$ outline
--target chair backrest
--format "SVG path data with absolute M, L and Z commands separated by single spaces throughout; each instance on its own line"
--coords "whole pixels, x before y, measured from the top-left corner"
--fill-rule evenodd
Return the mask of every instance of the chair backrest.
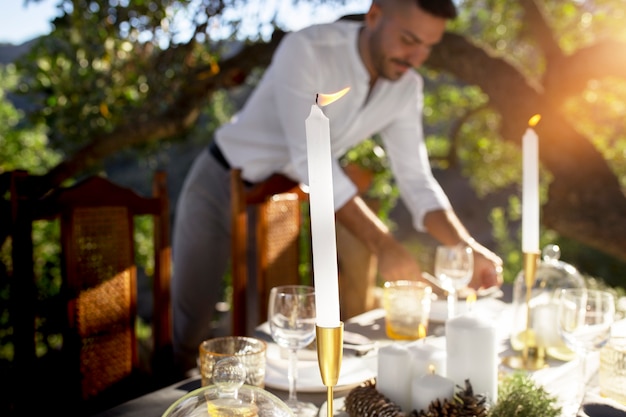
M 312 271 L 311 252 L 303 253 L 302 248 L 310 250 L 310 246 L 300 241 L 310 236 L 302 236 L 302 232 L 310 232 L 308 225 L 308 208 L 301 203 L 308 202 L 308 194 L 301 189 L 298 183 L 278 173 L 258 184 L 246 185 L 242 179 L 240 169 L 231 169 L 232 257 L 232 334 L 239 335 L 251 334 L 253 329 L 246 328 L 252 324 L 258 324 L 266 320 L 269 292 L 273 286 L 301 283 L 299 270 L 301 263 L 307 263 Z M 348 318 L 375 307 L 375 290 L 377 269 L 376 258 L 366 246 L 341 225 L 337 223 L 337 237 L 340 283 L 340 299 L 342 316 Z M 366 194 L 372 182 L 373 173 L 355 164 L 347 164 L 343 169 L 355 184 L 360 195 Z M 246 301 L 248 284 L 255 280 L 257 311 L 250 312 Z M 250 208 L 254 216 L 257 227 L 251 227 L 249 223 Z M 248 320 L 253 312 L 255 320 Z M 250 239 L 249 232 L 254 233 L 254 238 Z
M 152 346 L 150 372 L 156 378 L 171 362 L 171 328 L 170 295 L 171 261 L 169 227 L 169 201 L 167 195 L 165 172 L 156 172 L 153 182 L 153 197 L 143 197 L 100 176 L 89 177 L 72 186 L 57 188 L 43 198 L 30 203 L 31 220 L 59 218 L 61 228 L 62 278 L 62 295 L 66 308 L 66 322 L 63 334 L 63 357 L 67 367 L 66 381 L 70 382 L 70 390 L 76 399 L 95 402 L 100 395 L 109 397 L 117 385 L 124 384 L 143 369 L 139 359 L 136 330 L 137 310 L 137 271 L 135 255 L 135 216 L 151 215 L 153 219 L 154 270 L 153 279 Z
M 299 270 L 301 259 L 300 240 L 302 228 L 302 203 L 308 200 L 308 195 L 302 191 L 297 183 L 281 175 L 274 175 L 264 182 L 247 187 L 241 177 L 241 169 L 231 169 L 232 258 L 232 333 L 236 335 L 246 335 L 248 319 L 252 313 L 258 324 L 266 320 L 268 299 L 271 288 L 279 285 L 296 284 L 300 283 Z M 247 293 L 248 283 L 253 278 L 256 282 L 257 296 L 256 300 L 257 312 L 248 312 Z M 254 239 L 250 238 L 249 210 L 254 210 L 256 225 L 253 230 Z M 248 246 L 255 246 L 256 250 Z

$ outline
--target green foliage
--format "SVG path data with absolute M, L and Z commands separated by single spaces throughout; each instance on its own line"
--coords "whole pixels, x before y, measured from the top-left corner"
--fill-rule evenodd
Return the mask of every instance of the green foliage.
M 0 66 L 0 172 L 18 169 L 26 169 L 36 174 L 42 174 L 61 160 L 61 155 L 49 149 L 45 125 L 39 124 L 32 125 L 24 123 L 24 113 L 13 106 L 7 96 L 16 88 L 20 75 L 13 64 L 5 66 Z
M 45 126 L 40 124 L 29 124 L 24 121 L 23 112 L 16 109 L 10 102 L 7 97 L 17 86 L 19 74 L 14 65 L 0 66 L 0 173 L 18 169 L 23 169 L 35 174 L 43 174 L 61 160 L 61 155 L 49 149 Z M 52 242 L 58 242 L 58 232 L 53 225 L 36 222 L 33 227 L 35 285 L 42 299 L 54 300 L 60 289 L 60 268 L 58 255 L 59 247 Z M 11 359 L 13 355 L 13 346 L 10 342 L 12 335 L 11 319 L 8 312 L 8 306 L 6 302 L 9 298 L 10 285 L 8 279 L 0 279 L 0 359 Z M 11 261 L 11 241 L 0 242 L 1 278 L 10 276 L 12 268 Z M 37 328 L 51 335 L 55 333 L 55 318 L 37 320 Z M 37 339 L 37 351 L 39 355 L 48 350 L 50 343 L 54 344 L 58 339 L 53 336 L 44 338 L 40 335 Z M 44 308 L 51 304 L 45 303 Z
M 610 77 L 602 80 L 596 80 L 590 83 L 585 91 L 578 97 L 570 99 L 566 107 L 570 122 L 582 133 L 591 140 L 598 150 L 602 153 L 623 186 L 626 186 L 626 107 L 623 99 L 626 95 L 626 80 Z
M 366 197 L 373 199 L 378 203 L 378 208 L 377 213 L 381 219 L 387 223 L 390 227 L 395 227 L 389 217 L 390 210 L 396 205 L 399 193 L 390 170 L 389 161 L 384 150 L 380 144 L 381 138 L 377 136 L 372 138 L 369 138 L 348 151 L 342 159 L 342 164 L 354 163 L 362 167 L 373 174 L 372 184 L 369 189 Z
M 506 266 L 503 270 L 503 280 L 507 283 L 513 283 L 517 274 L 521 270 L 522 264 L 522 258 L 519 249 L 519 239 L 513 239 L 510 232 L 509 220 L 506 208 L 499 207 L 492 210 L 490 218 L 493 228 L 493 235 L 496 242 L 495 252 L 499 254 L 503 260 L 504 265 Z
M 509 375 L 502 380 L 499 385 L 498 400 L 489 413 L 489 417 L 557 417 L 561 415 L 561 408 L 556 405 L 556 398 L 551 395 L 541 386 L 537 385 L 527 373 L 516 372 Z
M 142 266 L 146 275 L 150 277 L 153 276 L 155 263 L 154 256 L 153 232 L 154 228 L 154 222 L 152 216 L 147 215 L 143 216 L 137 216 L 134 220 L 134 228 L 135 254 L 138 264 Z
M 150 114 L 158 114 L 175 100 L 182 81 L 188 76 L 188 64 L 175 54 L 182 49 L 173 41 L 179 33 L 175 19 L 190 4 L 188 0 L 160 0 L 134 2 L 131 7 L 123 2 L 65 0 L 60 2 L 66 14 L 56 20 L 54 32 L 39 41 L 20 64 L 28 76 L 23 78 L 20 89 L 23 94 L 40 98 L 39 109 L 31 114 L 33 120 L 44 122 L 50 129 L 52 145 L 69 153 L 87 144 L 96 136 L 113 130 L 119 125 L 134 119 L 138 121 Z M 199 62 L 209 62 L 214 58 L 201 47 L 191 56 Z M 170 54 L 164 54 L 162 47 L 170 47 Z
M 604 38 L 613 38 L 619 40 L 626 40 L 626 34 L 623 30 L 626 20 L 626 16 L 620 9 L 621 4 L 613 0 L 601 0 L 578 2 L 564 2 L 556 0 L 545 2 L 545 13 L 549 19 L 549 23 L 554 26 L 556 32 L 560 35 L 557 39 L 560 46 L 566 54 Z
M 459 6 L 460 16 L 451 26 L 454 31 L 469 35 L 473 41 L 491 51 L 494 55 L 503 57 L 532 79 L 540 76 L 544 63 L 535 46 L 533 41 L 529 39 L 525 30 L 522 19 L 523 11 L 519 3 L 499 0 L 463 0 Z
M 497 133 L 500 125 L 500 117 L 488 107 L 488 99 L 480 89 L 474 86 L 461 85 L 443 74 L 438 74 L 431 71 L 422 71 L 427 83 L 427 88 L 424 103 L 424 117 L 427 135 L 426 142 L 433 167 L 445 169 L 451 166 L 460 165 L 465 175 L 470 178 L 470 182 L 479 197 L 504 190 L 518 183 L 521 176 L 521 158 L 515 145 L 501 140 Z

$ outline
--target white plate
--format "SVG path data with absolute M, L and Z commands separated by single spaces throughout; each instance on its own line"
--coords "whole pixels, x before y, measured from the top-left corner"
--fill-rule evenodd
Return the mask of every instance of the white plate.
M 349 414 L 344 410 L 345 396 L 340 398 L 335 398 L 333 401 L 333 417 L 349 417 Z M 323 402 L 325 403 L 320 407 L 318 417 L 328 417 L 327 406 L 327 402 Z
M 352 388 L 369 379 L 374 378 L 377 374 L 377 357 L 374 353 L 362 357 L 348 356 L 344 356 L 341 367 L 339 379 L 335 389 L 338 390 Z M 281 356 L 281 349 L 276 343 L 268 343 L 266 359 L 266 366 L 265 385 L 270 388 L 285 390 L 289 388 L 287 376 L 288 364 L 287 356 L 283 353 Z M 326 392 L 327 388 L 323 384 L 320 374 L 318 360 L 308 360 L 298 359 L 298 372 L 296 384 L 296 388 L 298 392 Z

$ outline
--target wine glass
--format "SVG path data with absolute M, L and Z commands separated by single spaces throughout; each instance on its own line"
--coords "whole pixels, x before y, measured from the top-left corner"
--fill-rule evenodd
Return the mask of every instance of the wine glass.
M 297 372 L 297 351 L 309 345 L 315 339 L 316 325 L 316 312 L 314 287 L 302 285 L 287 285 L 272 288 L 270 292 L 268 311 L 268 319 L 273 340 L 281 347 L 288 349 L 289 353 L 288 375 L 289 393 L 287 404 L 293 411 L 296 416 L 316 416 L 319 411 L 314 404 L 300 401 L 297 398 L 296 390 Z
M 559 333 L 568 347 L 578 354 L 580 361 L 579 365 L 581 370 L 576 396 L 573 401 L 568 401 L 563 407 L 564 415 L 576 415 L 582 403 L 586 381 L 586 358 L 590 352 L 597 351 L 608 342 L 611 334 L 611 326 L 614 321 L 615 311 L 615 301 L 613 295 L 607 291 L 577 288 L 561 289 L 559 295 L 558 320 Z
M 468 246 L 460 244 L 451 246 L 445 245 L 437 246 L 435 255 L 434 272 L 441 285 L 447 292 L 448 319 L 456 317 L 457 291 L 468 285 L 471 280 L 473 269 L 473 250 Z

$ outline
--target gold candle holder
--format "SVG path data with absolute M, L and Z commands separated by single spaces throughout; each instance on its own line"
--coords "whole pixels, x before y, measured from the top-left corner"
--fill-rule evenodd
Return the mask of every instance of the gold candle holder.
M 340 321 L 340 326 L 331 328 L 316 326 L 316 334 L 318 361 L 322 382 L 327 388 L 327 417 L 333 417 L 333 389 L 337 384 L 339 377 L 343 354 L 343 330 L 344 324 Z
M 534 332 L 530 327 L 531 317 L 530 301 L 533 287 L 535 282 L 538 260 L 540 256 L 540 252 L 523 252 L 524 262 L 524 273 L 526 292 L 525 303 L 526 301 L 526 326 L 523 337 L 524 345 L 521 355 L 515 355 L 504 358 L 503 362 L 508 366 L 514 369 L 531 370 L 536 370 L 544 368 L 548 366 L 546 362 L 546 350 L 544 346 L 538 346 Z

